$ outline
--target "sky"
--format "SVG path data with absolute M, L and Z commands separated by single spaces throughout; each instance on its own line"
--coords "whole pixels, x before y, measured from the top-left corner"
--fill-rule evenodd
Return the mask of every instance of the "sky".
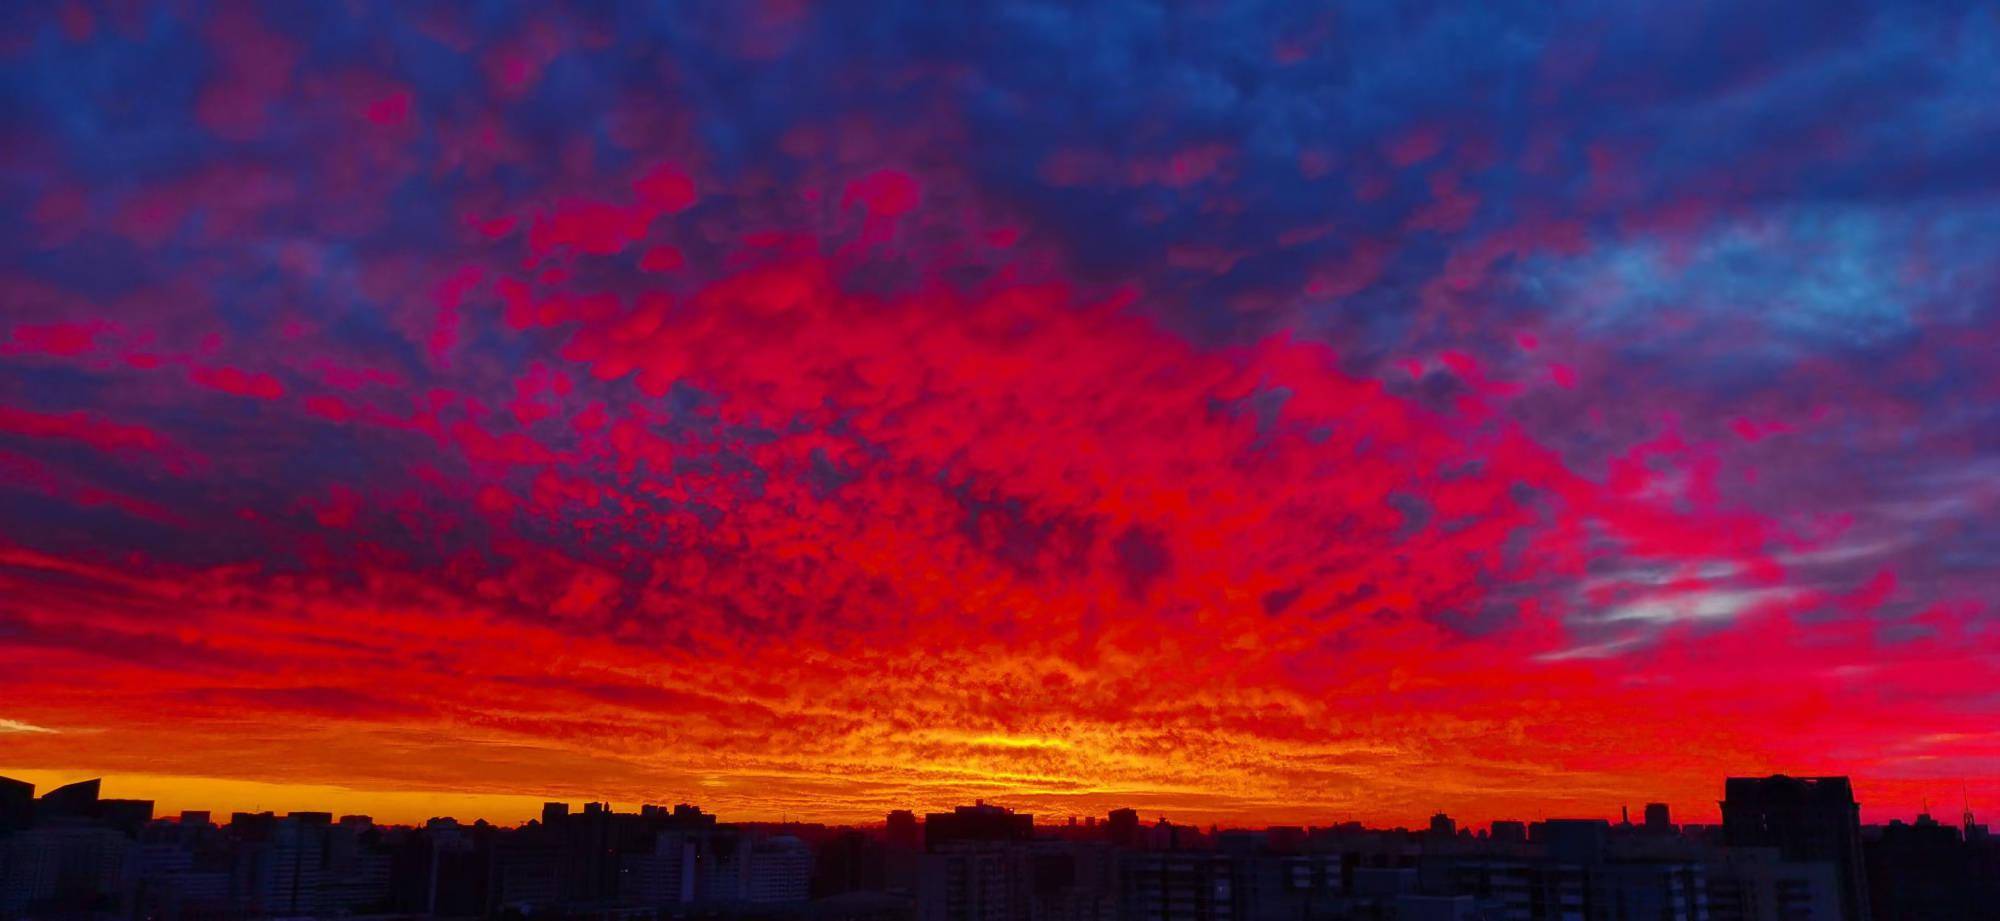
M 728 817 L 860 821 L 984 799 L 1055 817 L 1126 807 L 1202 824 L 1604 816 L 1652 800 L 1709 821 L 1728 774 L 1853 774 L 1866 819 L 2000 806 L 2000 77 L 2000 14 L 1974 3 L 1165 3 L 213 4 L 74 1 L 7 5 L 0 55 L 0 773 L 46 784 L 103 774 L 108 796 L 155 796 L 163 808 L 332 808 L 406 822 L 440 814 L 520 821 L 543 799 L 699 803 Z

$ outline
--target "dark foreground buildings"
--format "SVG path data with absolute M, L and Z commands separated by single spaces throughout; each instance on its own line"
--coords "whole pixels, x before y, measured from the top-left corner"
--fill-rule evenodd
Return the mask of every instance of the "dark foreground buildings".
M 879 828 L 723 822 L 693 806 L 645 806 L 637 814 L 551 802 L 538 819 L 514 829 L 435 818 L 421 827 L 380 827 L 363 815 L 237 813 L 220 825 L 202 811 L 155 819 L 151 802 L 101 798 L 96 780 L 46 792 L 0 777 L 0 919 L 29 919 L 478 918 L 781 919 L 808 921 L 1620 921 L 1892 921 L 2000 919 L 2000 844 L 1967 814 L 1954 826 L 1920 815 L 1915 822 L 1863 827 L 1846 778 L 1729 778 L 1719 826 L 1677 826 L 1664 804 L 1647 804 L 1641 824 L 1580 818 L 1498 823 L 1476 833 L 1439 814 L 1418 831 L 1341 827 L 1220 830 L 1142 821 L 1132 809 L 1061 825 L 1037 825 L 1029 815 L 982 803 L 924 817 L 898 810 Z
M 1785 862 L 1822 863 L 1833 867 L 1843 917 L 1866 919 L 1869 905 L 1862 855 L 1859 808 L 1847 777 L 1791 777 L 1781 775 L 1764 778 L 1728 778 L 1725 788 L 1726 795 L 1721 804 L 1724 843 L 1731 848 L 1774 848 Z

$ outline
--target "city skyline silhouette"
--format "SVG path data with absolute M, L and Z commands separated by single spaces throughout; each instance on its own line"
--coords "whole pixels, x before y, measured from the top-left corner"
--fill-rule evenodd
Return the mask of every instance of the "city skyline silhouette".
M 1888 891 L 1948 891 L 1987 854 L 1957 814 L 2000 801 L 2000 12 L 1992 3 L 1465 2 L 745 0 L 258 3 L 253 0 L 50 0 L 0 9 L 0 774 L 46 791 L 98 777 L 111 800 L 273 817 L 230 831 L 131 820 L 138 806 L 35 806 L 4 844 L 10 911 L 206 915 L 501 912 L 503 881 L 529 905 L 613 917 L 786 903 L 808 867 L 876 866 L 874 851 L 680 827 L 642 807 L 694 804 L 733 823 L 873 823 L 986 802 L 1037 817 L 1167 816 L 1166 847 L 1006 838 L 902 877 L 903 908 L 985 905 L 918 887 L 1023 888 L 982 921 L 1118 921 L 1175 901 L 1292 921 L 1487 914 L 1499 889 L 1612 914 L 1772 904 L 1780 888 L 1850 917 Z M 1442 814 L 1457 829 L 1508 829 L 1500 850 L 1430 849 L 1391 835 L 1178 859 L 1173 828 L 1428 828 Z M 1688 826 L 1726 826 L 1724 782 L 1778 776 L 1736 800 L 1788 830 L 1632 838 L 1652 803 Z M 615 804 L 551 832 L 512 837 L 547 802 Z M 1257 901 L 1293 868 L 1298 897 Z
M 1864 825 L 1849 777 L 1727 777 L 1718 824 L 1679 822 L 1668 803 L 1644 803 L 1640 818 L 1501 820 L 1477 831 L 1440 812 L 1417 828 L 1372 829 L 1359 822 L 1243 829 L 1149 821 L 1131 808 L 1057 822 L 982 801 L 941 811 L 894 810 L 864 826 L 729 821 L 694 804 L 645 804 L 626 812 L 604 802 L 543 802 L 536 817 L 510 827 L 437 816 L 409 826 L 320 810 L 159 814 L 153 801 L 108 797 L 99 778 L 47 789 L 0 777 L 0 918 L 149 916 L 158 918 L 376 916 L 872 919 L 1262 919 L 1533 919 L 1642 917 L 1691 921 L 1762 919 L 1976 919 L 2000 916 L 2000 840 L 1967 809 L 1956 827 L 1926 815 Z

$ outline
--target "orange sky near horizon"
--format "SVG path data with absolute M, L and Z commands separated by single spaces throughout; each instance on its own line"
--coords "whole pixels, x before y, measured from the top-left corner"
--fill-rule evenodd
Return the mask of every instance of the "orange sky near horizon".
M 237 779 L 133 773 L 104 775 L 88 772 L 9 768 L 0 764 L 0 776 L 33 783 L 39 795 L 67 783 L 102 778 L 104 798 L 153 800 L 156 818 L 171 818 L 186 810 L 209 810 L 213 821 L 227 822 L 229 813 L 310 811 L 366 815 L 380 825 L 418 825 L 434 817 L 450 817 L 467 824 L 480 820 L 508 827 L 537 817 L 548 796 L 360 789 L 314 784 L 277 783 Z M 1141 815 L 1146 823 L 1162 818 L 1183 825 L 1257 828 L 1269 825 L 1325 826 L 1348 821 L 1362 821 L 1372 827 L 1425 828 L 1429 814 L 1341 813 L 1298 810 L 1251 813 L 1205 814 L 1162 805 Z M 1937 819 L 1954 825 L 1968 789 L 1943 781 L 1883 784 L 1861 779 L 1856 784 L 1864 822 L 1911 821 L 1914 814 L 1901 805 L 1913 796 L 1929 805 Z M 1071 816 L 1103 818 L 1115 805 L 1137 800 L 1112 794 L 1051 800 L 1025 793 L 992 801 L 1037 816 L 1038 824 L 1061 825 Z M 836 807 L 812 812 L 771 811 L 750 805 L 720 813 L 722 821 L 762 822 L 793 821 L 862 826 L 880 825 L 887 813 L 863 813 Z M 1475 819 L 1464 813 L 1453 815 L 1462 828 L 1484 827 L 1495 819 L 1600 818 L 1618 822 L 1625 807 L 1638 822 L 1645 804 L 1659 800 L 1642 797 L 1603 809 L 1583 805 L 1546 815 L 1488 804 L 1491 814 Z M 1712 824 L 1721 821 L 1715 802 L 1721 795 L 1719 781 L 1710 798 L 1669 803 L 1676 823 Z M 615 811 L 635 813 L 642 804 L 680 802 L 673 797 L 610 802 Z M 919 814 L 948 810 L 963 802 L 941 801 L 906 805 Z M 557 797 L 577 808 L 591 798 Z M 1979 793 L 1985 797 L 1995 792 L 1982 782 Z

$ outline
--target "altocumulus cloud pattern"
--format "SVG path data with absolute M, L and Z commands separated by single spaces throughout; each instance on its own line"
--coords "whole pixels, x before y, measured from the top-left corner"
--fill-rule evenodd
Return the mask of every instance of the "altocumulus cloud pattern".
M 1051 814 L 1129 804 L 1202 819 L 1536 815 L 1627 795 L 1711 804 L 1715 776 L 1777 770 L 1856 774 L 1868 807 L 1912 811 L 1922 796 L 2000 799 L 2000 259 L 2000 18 L 1984 4 L 1249 3 L 153 4 L 9 4 L 0 47 L 5 172 L 0 173 L 0 766 L 403 791 L 698 797 L 732 814 L 855 817 L 989 796 Z

